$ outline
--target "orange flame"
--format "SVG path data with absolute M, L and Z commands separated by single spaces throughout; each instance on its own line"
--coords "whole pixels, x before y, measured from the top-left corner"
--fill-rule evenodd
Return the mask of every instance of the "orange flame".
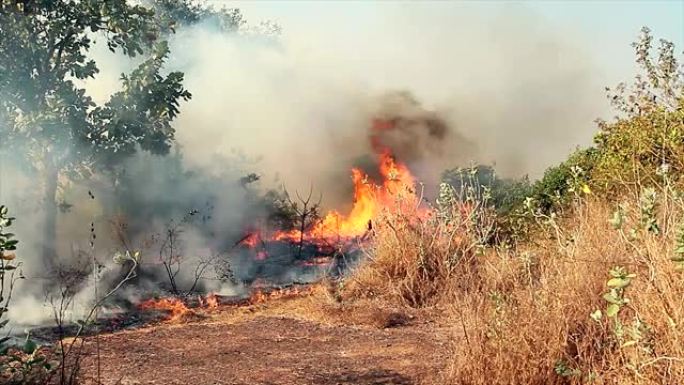
M 256 232 L 251 232 L 244 237 L 243 239 L 238 242 L 238 244 L 242 244 L 250 248 L 254 248 L 258 244 L 260 239 L 260 235 L 259 232 L 254 231 Z
M 322 239 L 351 238 L 364 235 L 372 226 L 372 221 L 384 210 L 395 212 L 399 210 L 408 203 L 415 204 L 415 179 L 405 165 L 396 162 L 389 151 L 383 151 L 379 156 L 379 170 L 383 180 L 381 184 L 377 185 L 370 181 L 369 177 L 359 169 L 352 169 L 352 178 L 354 185 L 354 202 L 350 213 L 346 216 L 336 211 L 331 211 L 318 223 L 310 230 L 305 233 L 305 239 Z M 299 230 L 276 233 L 274 240 L 287 240 L 298 241 L 301 234 Z
M 205 306 L 209 309 L 216 309 L 218 308 L 220 303 L 218 295 L 214 293 L 210 293 L 212 294 L 207 295 L 205 299 L 204 300 Z
M 298 297 L 303 295 L 307 295 L 313 293 L 314 288 L 312 287 L 299 288 L 301 287 L 293 287 L 280 289 L 268 292 L 260 289 L 258 289 L 251 294 L 249 301 L 249 303 L 254 304 L 259 304 L 267 302 L 271 300 L 285 299 Z
M 179 299 L 175 298 L 165 298 L 160 300 L 150 299 L 145 301 L 140 304 L 139 307 L 142 310 L 160 310 L 169 312 L 168 320 L 178 320 L 191 310 Z

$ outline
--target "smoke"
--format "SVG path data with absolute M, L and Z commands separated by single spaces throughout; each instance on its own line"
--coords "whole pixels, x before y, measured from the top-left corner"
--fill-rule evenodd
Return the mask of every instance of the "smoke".
M 263 210 L 252 187 L 241 185 L 239 179 L 251 171 L 260 175 L 260 190 L 284 185 L 288 190 L 308 191 L 311 186 L 323 195 L 325 206 L 342 210 L 351 202 L 349 168 L 373 162 L 378 145 L 388 148 L 426 183 L 434 183 L 444 169 L 474 162 L 496 164 L 498 172 L 510 176 L 529 174 L 538 177 L 546 167 L 564 158 L 573 147 L 587 142 L 593 130 L 592 120 L 603 112 L 602 95 L 590 55 L 564 38 L 566 34 L 518 5 L 499 10 L 460 3 L 402 4 L 379 3 L 377 13 L 367 14 L 355 25 L 350 14 L 323 13 L 298 25 L 283 25 L 283 36 L 222 32 L 209 22 L 181 28 L 170 39 L 171 55 L 167 69 L 183 71 L 193 100 L 182 104 L 180 117 L 175 121 L 177 145 L 170 157 L 137 154 L 122 166 L 114 182 L 98 176 L 64 186 L 63 212 L 59 214 L 58 236 L 60 253 L 67 261 L 88 248 L 91 222 L 95 224 L 97 257 L 108 261 L 123 241 L 112 230 L 112 219 L 125 218 L 129 247 L 142 250 L 152 259 L 160 251 L 146 245 L 152 236 L 162 236 L 172 219 L 178 220 L 191 210 L 201 209 L 184 233 L 184 250 L 192 251 L 187 265 L 225 250 L 243 234 L 246 225 Z M 16 231 L 29 275 L 40 277 L 40 195 L 29 198 L 40 186 L 38 174 L 26 174 L 17 162 L 2 161 L 0 196 L 19 218 Z M 118 76 L 134 67 L 135 62 L 110 54 L 101 40 L 93 48 L 101 73 L 84 85 L 97 102 L 103 102 L 119 87 Z M 166 279 L 159 265 L 158 271 L 145 279 L 153 285 Z M 184 269 L 179 279 L 184 284 L 192 281 L 192 269 Z M 28 299 L 10 315 L 29 314 Z M 108 264 L 109 279 L 114 279 L 122 268 Z M 247 271 L 254 267 L 243 261 L 234 268 Z M 236 288 L 219 285 L 213 288 L 229 291 Z M 88 200 L 87 191 L 93 191 L 96 199 Z
M 183 107 L 177 136 L 189 164 L 204 168 L 222 167 L 215 162 L 216 156 L 238 150 L 259 159 L 257 171 L 274 182 L 305 190 L 312 184 L 323 192 L 327 202 L 339 201 L 335 194 L 348 183 L 348 168 L 373 152 L 369 139 L 374 118 L 402 120 L 398 130 L 388 131 L 383 139 L 396 147 L 399 158 L 423 170 L 463 165 L 471 161 L 496 164 L 502 174 L 512 176 L 527 174 L 538 177 L 546 167 L 564 158 L 573 147 L 588 142 L 594 129 L 592 120 L 602 113 L 603 99 L 589 54 L 564 39 L 562 32 L 522 8 L 508 7 L 500 12 L 445 4 L 409 5 L 381 5 L 381 13 L 361 24 L 358 31 L 336 30 L 344 20 L 328 20 L 325 13 L 318 22 L 303 23 L 314 30 L 284 32 L 280 39 L 220 34 L 201 24 L 181 31 L 170 40 L 176 66 L 186 73 L 187 85 L 195 97 Z M 434 180 L 434 175 L 419 176 Z

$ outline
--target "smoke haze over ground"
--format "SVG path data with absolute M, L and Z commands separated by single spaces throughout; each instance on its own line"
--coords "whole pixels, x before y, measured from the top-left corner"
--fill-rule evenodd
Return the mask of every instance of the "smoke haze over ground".
M 179 117 L 175 123 L 178 154 L 163 158 L 138 153 L 125 164 L 129 200 L 110 194 L 112 186 L 97 178 L 67 186 L 64 203 L 73 206 L 59 215 L 60 250 L 70 259 L 69 251 L 87 248 L 90 223 L 94 221 L 99 234 L 98 251 L 105 259 L 118 245 L 110 236 L 110 218 L 124 210 L 137 238 L 130 240 L 136 245 L 191 209 L 211 206 L 211 221 L 188 235 L 186 247 L 204 255 L 223 248 L 240 237 L 255 208 L 239 179 L 252 171 L 262 176 L 261 188 L 284 186 L 291 190 L 307 191 L 310 185 L 323 194 L 325 207 L 343 210 L 350 201 L 350 167 L 368 164 L 375 156 L 370 139 L 374 118 L 398 121 L 397 129 L 383 134 L 383 142 L 423 180 L 434 184 L 442 170 L 475 162 L 491 164 L 504 176 L 540 176 L 544 169 L 563 158 L 577 145 L 588 143 L 595 129 L 592 120 L 604 113 L 603 80 L 590 53 L 547 20 L 521 6 L 457 6 L 447 3 L 383 5 L 371 12 L 335 14 L 331 12 L 298 16 L 308 20 L 304 25 L 284 25 L 282 36 L 220 32 L 206 22 L 180 29 L 170 39 L 171 56 L 166 68 L 185 72 L 185 85 L 194 98 L 181 104 Z M 38 198 L 31 198 L 40 179 L 21 171 L 21 165 L 6 160 L 0 169 L 0 202 L 7 203 L 19 219 L 16 232 L 30 273 L 38 276 L 40 240 L 36 231 L 42 219 Z M 93 52 L 102 73 L 85 83 L 90 94 L 100 103 L 119 88 L 119 74 L 132 70 L 134 62 L 110 53 L 100 41 Z M 20 319 L 30 306 L 16 306 L 12 318 Z M 96 192 L 93 203 L 84 199 L 88 190 Z M 625 35 L 625 50 L 631 39 Z

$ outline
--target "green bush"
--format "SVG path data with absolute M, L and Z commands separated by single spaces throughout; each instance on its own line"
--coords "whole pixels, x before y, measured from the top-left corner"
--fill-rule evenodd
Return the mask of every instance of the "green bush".
M 487 194 L 487 200 L 496 210 L 497 214 L 504 216 L 510 214 L 522 205 L 525 199 L 531 192 L 532 187 L 528 178 L 524 177 L 519 179 L 507 178 L 501 178 L 497 176 L 494 167 L 483 165 L 478 165 L 470 168 L 457 168 L 444 171 L 442 175 L 442 182 L 449 184 L 458 192 L 467 189 L 471 189 L 481 196 L 477 197 L 482 199 L 482 195 Z
M 591 175 L 595 167 L 599 154 L 596 148 L 591 147 L 586 149 L 579 149 L 569 156 L 567 160 L 556 166 L 551 167 L 546 170 L 542 178 L 535 182 L 532 187 L 530 197 L 534 200 L 536 207 L 544 213 L 548 213 L 554 211 L 570 202 L 572 196 L 577 184 L 582 184 L 591 185 Z
M 679 178 L 668 182 L 681 183 L 684 172 L 684 75 L 674 54 L 675 50 L 673 43 L 661 39 L 657 51 L 657 58 L 653 53 L 653 39 L 648 28 L 643 28 L 640 39 L 633 44 L 636 54 L 636 62 L 641 70 L 630 87 L 621 82 L 614 90 L 608 89 L 608 96 L 618 113 L 617 119 L 611 123 L 599 122 L 600 131 L 595 138 L 595 145 L 599 155 L 592 177 L 596 186 L 608 193 L 621 193 L 627 187 L 639 191 L 645 186 L 662 183 L 664 174 Z

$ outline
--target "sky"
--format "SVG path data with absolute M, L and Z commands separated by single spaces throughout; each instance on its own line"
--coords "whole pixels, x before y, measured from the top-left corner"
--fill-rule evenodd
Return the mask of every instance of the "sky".
M 214 4 L 240 8 L 249 20 L 273 20 L 282 26 L 285 35 L 303 32 L 320 34 L 349 33 L 351 29 L 362 35 L 363 28 L 392 16 L 390 10 L 397 8 L 409 8 L 417 10 L 442 9 L 475 11 L 485 14 L 505 13 L 512 9 L 535 14 L 552 28 L 563 32 L 570 41 L 588 48 L 596 60 L 599 70 L 612 73 L 617 80 L 633 73 L 633 53 L 629 44 L 637 37 L 641 26 L 649 26 L 657 38 L 665 38 L 674 42 L 680 50 L 684 47 L 684 1 L 673 0 L 659 1 L 591 1 L 586 0 L 560 1 L 428 1 L 420 2 L 398 1 L 245 1 L 213 0 Z M 356 39 L 353 33 L 348 38 Z
M 562 159 L 576 147 L 590 145 L 596 130 L 595 118 L 610 120 L 615 115 L 605 96 L 605 87 L 632 80 L 637 70 L 631 45 L 638 37 L 642 26 L 649 26 L 656 41 L 661 38 L 673 41 L 680 57 L 684 46 L 684 1 L 434 1 L 227 1 L 213 0 L 212 4 L 240 8 L 250 24 L 266 19 L 281 25 L 280 56 L 273 51 L 268 54 L 284 60 L 281 64 L 302 78 L 309 78 L 305 84 L 311 89 L 328 87 L 325 96 L 351 85 L 369 92 L 397 89 L 410 91 L 429 109 L 448 111 L 459 130 L 479 143 L 484 152 L 484 161 L 495 162 L 512 173 L 529 172 L 536 176 L 549 165 Z M 265 77 L 260 73 L 246 74 L 234 71 L 233 76 Z M 263 55 L 248 66 L 253 67 L 267 55 Z M 227 55 L 227 63 L 239 59 Z M 276 82 L 285 81 L 276 75 Z
M 355 151 L 329 147 L 366 134 L 368 110 L 384 92 L 407 91 L 428 110 L 437 112 L 456 131 L 478 147 L 472 161 L 496 165 L 501 174 L 539 176 L 549 166 L 562 160 L 578 146 L 590 145 L 597 129 L 595 118 L 611 119 L 613 115 L 603 89 L 631 79 L 635 73 L 634 52 L 630 44 L 637 39 L 641 26 L 650 26 L 656 39 L 663 38 L 674 41 L 680 57 L 684 43 L 684 1 L 585 1 L 487 2 L 297 1 L 234 1 L 206 0 L 215 5 L 240 8 L 250 26 L 267 19 L 281 26 L 283 34 L 276 40 L 221 35 L 204 24 L 179 33 L 171 39 L 170 69 L 184 71 L 186 87 L 194 94 L 192 100 L 182 103 L 177 126 L 177 141 L 187 150 L 186 159 L 198 165 L 214 164 L 215 156 L 239 151 L 262 160 L 264 169 L 276 169 L 291 181 L 304 174 L 302 185 L 309 186 L 308 175 L 328 175 L 317 167 L 324 164 L 348 166 L 338 156 Z M 101 71 L 89 84 L 89 93 L 100 103 L 120 86 L 120 74 L 133 68 L 121 55 L 112 56 L 103 43 L 92 49 Z M 450 147 L 449 167 L 455 166 L 470 148 Z M 316 145 L 303 148 L 297 143 L 303 136 Z M 293 165 L 291 172 L 284 172 L 284 163 Z M 196 135 L 199 126 L 208 134 Z

